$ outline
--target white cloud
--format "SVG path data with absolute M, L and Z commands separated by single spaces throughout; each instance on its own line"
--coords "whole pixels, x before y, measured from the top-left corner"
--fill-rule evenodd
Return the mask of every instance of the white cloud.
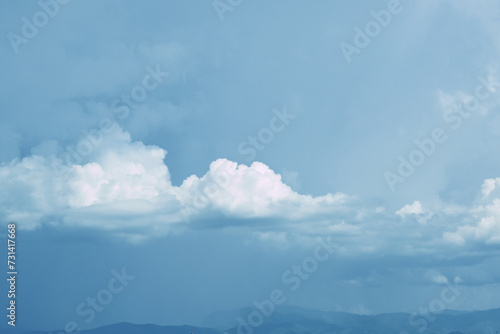
M 500 186 L 500 178 L 493 178 L 491 179 L 486 179 L 483 183 L 482 188 L 481 186 L 481 191 L 483 198 L 489 197 L 492 192 Z
M 483 242 L 487 244 L 500 244 L 500 198 L 494 198 L 489 205 L 475 207 L 473 210 L 474 214 L 477 218 L 475 223 L 461 226 L 457 229 L 455 233 L 446 236 L 450 241 L 454 238 L 459 241 L 462 240 L 471 240 Z
M 411 204 L 408 204 L 396 212 L 396 214 L 403 218 L 408 217 L 412 217 L 420 224 L 426 224 L 429 219 L 433 217 L 433 213 L 424 211 L 424 210 L 420 201 L 415 201 Z
M 284 183 L 280 175 L 261 162 L 255 162 L 250 166 L 240 165 L 226 159 L 219 159 L 211 163 L 206 174 L 200 177 L 192 174 L 179 186 L 172 185 L 168 168 L 163 161 L 167 153 L 163 148 L 132 141 L 129 134 L 116 127 L 113 131 L 103 137 L 103 141 L 78 164 L 69 164 L 61 147 L 54 141 L 44 143 L 33 149 L 33 155 L 0 166 L 0 216 L 7 221 L 17 221 L 21 228 L 32 229 L 44 224 L 75 226 L 100 229 L 137 243 L 152 235 L 162 235 L 187 228 L 239 226 L 253 230 L 251 235 L 255 242 L 267 242 L 286 247 L 293 243 L 310 244 L 320 235 L 332 235 L 335 239 L 335 247 L 340 254 L 370 253 L 399 250 L 403 254 L 427 254 L 448 249 L 451 243 L 456 247 L 480 243 L 487 245 L 500 242 L 500 199 L 496 194 L 499 179 L 487 179 L 481 188 L 479 205 L 463 206 L 458 210 L 451 204 L 432 214 L 424 209 L 421 202 L 416 201 L 403 207 L 394 214 L 385 212 L 381 207 L 369 207 L 360 199 L 340 193 L 315 196 L 300 194 Z M 398 224 L 413 219 L 421 224 Z
M 491 244 L 500 244 L 500 192 L 498 191 L 500 183 L 500 178 L 487 179 L 482 183 L 479 199 L 477 203 L 468 209 L 468 218 L 466 222 L 459 225 L 455 231 L 444 233 L 443 237 L 446 241 L 461 245 L 469 241 Z
M 242 165 L 223 159 L 218 159 L 211 164 L 209 170 L 203 177 L 191 176 L 185 180 L 178 190 L 177 194 L 182 201 L 196 208 L 202 209 L 208 207 L 228 215 L 243 218 L 260 218 L 265 217 L 295 219 L 302 219 L 337 211 L 349 200 L 349 196 L 340 193 L 315 197 L 308 195 L 301 195 L 293 191 L 291 187 L 282 182 L 281 176 L 275 173 L 263 163 L 255 162 L 250 166 Z
M 421 214 L 425 213 L 420 202 L 418 201 L 414 201 L 414 203 L 405 205 L 405 206 L 395 213 L 401 217 L 405 217 L 405 216 L 414 214 L 415 215 Z
M 202 177 L 190 176 L 178 187 L 172 185 L 168 169 L 164 162 L 166 151 L 156 146 L 147 146 L 140 142 L 132 142 L 129 134 L 116 127 L 110 134 L 104 136 L 104 140 L 87 155 L 81 165 L 64 163 L 67 159 L 55 142 L 45 143 L 33 150 L 36 154 L 0 167 L 0 185 L 4 191 L 0 200 L 0 208 L 6 220 L 19 222 L 21 227 L 34 228 L 47 216 L 62 215 L 64 224 L 89 226 L 118 231 L 128 228 L 144 227 L 164 231 L 172 224 L 184 223 L 186 209 L 194 210 L 196 214 L 189 219 L 200 220 L 212 213 L 243 219 L 256 218 L 274 218 L 294 220 L 301 220 L 335 212 L 343 207 L 350 198 L 343 194 L 329 194 L 317 197 L 298 194 L 281 181 L 281 177 L 264 164 L 255 161 L 250 167 L 223 159 L 216 160 L 211 164 L 208 172 Z

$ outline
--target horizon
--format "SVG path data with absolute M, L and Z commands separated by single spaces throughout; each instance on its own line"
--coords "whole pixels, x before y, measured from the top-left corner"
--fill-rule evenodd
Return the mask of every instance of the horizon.
M 99 329 L 110 327 L 115 327 L 119 325 L 147 326 L 166 327 L 188 327 L 206 329 L 212 329 L 220 333 L 227 333 L 231 328 L 220 329 L 220 328 L 202 324 L 202 322 L 171 325 L 162 325 L 151 323 L 134 323 L 123 321 L 124 322 L 106 324 L 101 326 L 87 328 L 83 331 Z M 373 314 L 361 314 L 339 311 L 330 311 L 307 309 L 293 305 L 282 305 L 276 307 L 275 311 L 278 309 L 282 310 L 287 309 L 290 311 L 311 311 L 323 313 L 342 314 L 346 314 L 363 317 L 375 317 L 383 315 L 393 315 L 402 314 L 410 316 L 412 315 L 410 313 L 400 312 Z M 492 311 L 499 311 L 500 307 L 495 309 L 481 310 L 462 311 L 447 309 L 442 310 L 438 313 L 429 313 L 437 316 L 447 314 L 453 316 L 458 316 L 466 314 L 477 313 Z M 212 316 L 219 313 L 238 311 L 240 316 L 246 313 L 244 312 L 246 311 L 255 309 L 250 306 L 229 310 L 220 310 L 207 315 L 205 318 Z M 19 331 L 21 333 L 31 333 L 33 329 L 24 328 Z M 54 329 L 43 331 L 50 333 L 61 331 L 66 332 L 62 329 L 56 328 L 58 329 Z M 271 320 L 274 314 L 266 318 L 267 321 Z M 237 328 L 235 320 L 235 324 L 234 328 Z M 424 318 L 423 314 L 420 315 Z M 430 321 L 431 323 L 435 321 Z

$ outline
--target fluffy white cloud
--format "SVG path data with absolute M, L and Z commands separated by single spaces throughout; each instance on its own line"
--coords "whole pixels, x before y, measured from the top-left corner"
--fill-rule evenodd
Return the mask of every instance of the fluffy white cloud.
M 413 202 L 415 203 L 405 205 L 405 206 L 395 213 L 398 215 L 402 217 L 404 217 L 408 215 L 414 214 L 416 215 L 425 213 L 424 212 L 421 203 L 418 201 Z
M 32 155 L 0 166 L 0 217 L 7 221 L 17 221 L 21 228 L 32 229 L 44 224 L 86 227 L 104 230 L 136 242 L 153 235 L 160 235 L 186 228 L 238 226 L 252 229 L 253 242 L 271 242 L 285 247 L 287 243 L 311 244 L 317 235 L 333 235 L 336 239 L 336 250 L 342 254 L 369 253 L 380 251 L 393 252 L 397 249 L 402 254 L 428 254 L 437 250 L 454 252 L 449 243 L 459 247 L 468 244 L 492 244 L 500 242 L 500 212 L 499 179 L 489 179 L 484 182 L 476 204 L 458 209 L 450 205 L 431 213 L 425 210 L 420 201 L 414 201 L 392 214 L 379 207 L 370 207 L 357 198 L 340 193 L 315 196 L 300 194 L 283 182 L 281 176 L 262 163 L 254 162 L 251 166 L 241 165 L 226 159 L 219 159 L 211 163 L 206 174 L 200 177 L 192 174 L 179 186 L 172 185 L 169 171 L 164 162 L 166 151 L 159 147 L 132 141 L 128 133 L 115 126 L 98 145 L 81 157 L 80 164 L 69 163 L 78 159 L 69 158 L 56 141 L 46 142 L 32 150 Z M 412 220 L 421 224 L 406 224 Z
M 305 195 L 301 195 L 293 191 L 290 186 L 283 183 L 280 175 L 275 173 L 263 163 L 255 162 L 250 166 L 242 165 L 223 159 L 218 159 L 211 164 L 209 170 L 203 177 L 191 176 L 185 180 L 178 190 L 177 194 L 182 201 L 197 209 L 208 207 L 228 215 L 244 218 L 261 218 L 265 217 L 295 219 L 303 219 L 340 210 L 349 199 L 347 195 L 339 193 L 316 197 Z
M 446 241 L 459 245 L 463 245 L 468 241 L 490 244 L 500 244 L 500 178 L 491 178 L 484 181 L 481 188 L 477 203 L 469 208 L 467 217 L 464 222 L 457 227 L 455 231 L 449 232 L 445 232 L 443 236 Z
M 444 234 L 445 240 L 461 245 L 462 245 L 468 240 L 479 242 L 483 242 L 487 244 L 500 244 L 500 198 L 494 198 L 486 205 L 479 205 L 470 210 L 474 220 L 473 223 L 460 226 L 455 232 L 448 232 Z
M 396 212 L 396 214 L 403 218 L 407 217 L 408 216 L 412 216 L 415 218 L 417 222 L 421 224 L 425 224 L 433 215 L 432 213 L 424 211 L 424 210 L 420 201 L 415 201 L 411 204 L 408 204 Z
M 298 194 L 281 181 L 281 177 L 264 164 L 256 162 L 250 166 L 240 165 L 222 158 L 211 164 L 208 172 L 202 177 L 190 176 L 178 187 L 172 185 L 168 169 L 164 162 L 166 151 L 156 146 L 147 146 L 140 142 L 132 142 L 129 134 L 115 126 L 109 134 L 103 136 L 103 140 L 86 151 L 82 164 L 67 164 L 77 159 L 68 157 L 55 142 L 45 143 L 34 149 L 34 155 L 0 166 L 0 185 L 3 190 L 0 200 L 0 207 L 4 219 L 18 222 L 23 228 L 34 228 L 49 216 L 63 216 L 62 224 L 91 226 L 109 230 L 121 230 L 135 228 L 145 228 L 161 231 L 168 230 L 168 225 L 201 219 L 211 214 L 221 214 L 227 217 L 246 219 L 253 218 L 271 218 L 301 220 L 335 212 L 341 209 L 350 198 L 343 194 L 328 195 L 316 197 Z

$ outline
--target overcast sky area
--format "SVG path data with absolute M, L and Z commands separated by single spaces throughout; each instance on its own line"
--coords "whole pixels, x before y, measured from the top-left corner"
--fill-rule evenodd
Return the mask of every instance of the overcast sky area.
M 500 67 L 500 7 L 495 0 L 268 1 L 261 0 L 103 1 L 56 1 L 2 1 L 0 28 L 0 219 L 3 234 L 8 222 L 17 222 L 19 326 L 44 330 L 61 329 L 71 320 L 84 329 L 113 323 L 194 324 L 211 312 L 246 307 L 267 298 L 274 289 L 286 291 L 286 304 L 321 310 L 373 314 L 388 312 L 414 312 L 439 297 L 444 286 L 460 286 L 460 295 L 445 307 L 461 311 L 500 308 Z M 77 308 L 109 285 L 110 280 L 123 270 L 132 277 L 103 309 L 90 316 L 90 307 Z M 328 242 L 325 261 L 310 262 L 320 239 Z M 288 272 L 295 264 L 311 270 L 307 277 Z M 1 234 L 0 247 L 6 248 L 6 235 Z M 2 279 L 1 291 L 9 289 Z

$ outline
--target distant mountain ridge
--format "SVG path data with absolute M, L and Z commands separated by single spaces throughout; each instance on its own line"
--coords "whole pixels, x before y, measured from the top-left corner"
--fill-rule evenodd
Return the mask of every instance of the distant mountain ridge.
M 204 328 L 186 325 L 178 326 L 162 326 L 150 324 L 133 324 L 125 322 L 104 326 L 98 328 L 86 330 L 82 330 L 80 334 L 154 334 L 164 334 L 168 333 L 173 334 L 189 334 L 192 332 L 198 334 L 220 334 L 220 332 L 209 328 Z M 66 334 L 66 331 L 62 330 L 56 331 L 33 331 L 25 332 L 22 334 Z
M 305 331 L 292 330 L 285 333 L 322 333 L 321 326 L 332 325 L 339 326 L 338 330 L 329 329 L 328 333 L 341 333 L 345 334 L 370 333 L 399 334 L 403 331 L 411 334 L 415 333 L 420 334 L 425 333 L 448 334 L 452 332 L 458 332 L 474 334 L 494 334 L 500 330 L 500 309 L 468 312 L 451 310 L 446 310 L 438 314 L 431 313 L 426 315 L 402 313 L 387 313 L 375 315 L 361 315 L 342 312 L 331 312 L 307 309 L 294 306 L 280 306 L 275 309 L 272 315 L 264 320 L 262 325 L 255 327 L 239 325 L 242 329 L 250 327 L 253 333 L 242 332 L 245 334 L 283 333 L 278 330 L 280 325 L 289 328 L 288 324 L 314 320 L 316 326 L 311 326 Z M 235 319 L 239 317 L 249 324 L 248 317 L 256 308 L 245 308 L 239 310 L 221 311 L 210 314 L 201 321 L 199 325 L 220 330 L 226 329 L 229 333 L 237 333 L 238 321 Z M 318 327 L 314 331 L 312 327 Z
M 361 315 L 342 312 L 330 312 L 307 309 L 293 306 L 280 306 L 266 316 L 257 316 L 255 308 L 246 308 L 212 313 L 206 317 L 196 326 L 163 326 L 147 324 L 142 325 L 126 323 L 120 323 L 82 331 L 81 334 L 191 334 L 252 334 L 400 334 L 404 332 L 411 334 L 497 334 L 500 330 L 500 309 L 468 312 L 446 310 L 440 314 L 412 315 L 405 313 L 389 313 L 374 315 Z M 24 332 L 16 331 L 16 333 L 31 334 L 61 334 L 65 331 L 46 332 L 38 331 Z

